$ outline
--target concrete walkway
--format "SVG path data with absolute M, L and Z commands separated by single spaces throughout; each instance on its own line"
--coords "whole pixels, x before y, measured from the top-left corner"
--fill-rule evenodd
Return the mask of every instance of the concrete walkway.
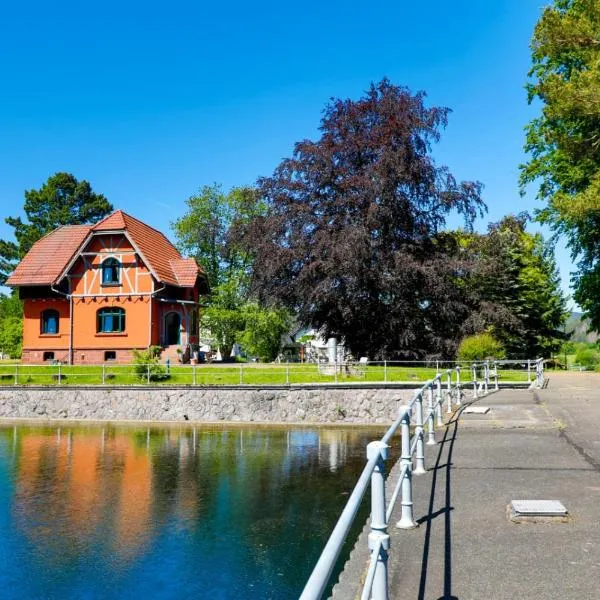
M 600 376 L 581 374 L 551 374 L 546 389 L 533 392 L 519 390 L 498 392 L 478 401 L 478 406 L 490 406 L 490 412 L 485 415 L 460 414 L 437 433 L 438 445 L 426 447 L 428 474 L 413 479 L 415 514 L 420 526 L 411 532 L 390 527 L 392 539 L 390 566 L 391 598 L 417 600 L 548 599 L 559 600 L 600 598 Z M 571 517 L 569 522 L 515 524 L 507 519 L 507 505 L 514 499 L 559 499 L 567 508 Z M 334 593 L 335 598 L 354 599 L 359 593 L 357 582 L 364 571 L 367 556 L 365 539 L 361 539 Z

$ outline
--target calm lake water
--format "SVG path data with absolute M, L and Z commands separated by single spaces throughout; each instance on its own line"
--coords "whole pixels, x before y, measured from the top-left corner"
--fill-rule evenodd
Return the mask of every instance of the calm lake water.
M 372 429 L 274 428 L 121 428 L 0 426 L 0 598 L 50 598 L 113 599 L 132 598 L 297 599 L 365 462 L 365 445 L 379 433 Z M 366 517 L 366 505 L 355 531 L 356 536 Z

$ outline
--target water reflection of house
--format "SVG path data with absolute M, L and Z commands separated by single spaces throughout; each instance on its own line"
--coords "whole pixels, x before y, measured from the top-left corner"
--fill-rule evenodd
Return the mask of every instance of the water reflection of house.
M 16 484 L 16 507 L 17 517 L 22 515 L 25 525 L 29 522 L 28 517 L 32 517 L 31 522 L 37 523 L 43 515 L 48 518 L 56 517 L 62 507 L 62 503 L 59 497 L 59 486 L 65 481 L 68 468 L 68 457 L 66 451 L 66 444 L 62 444 L 63 448 L 61 452 L 61 438 L 52 438 L 46 435 L 33 433 L 29 434 L 21 434 L 18 441 L 19 461 Z M 37 499 L 41 488 L 51 488 L 53 492 L 44 506 L 44 515 L 38 514 L 38 504 Z
M 152 527 L 151 518 L 152 492 L 151 483 L 152 479 L 151 475 L 152 467 L 149 456 L 146 451 L 135 446 L 131 436 L 121 435 L 114 438 L 108 446 L 108 452 L 122 456 L 123 463 L 118 492 L 118 503 L 116 509 L 114 551 L 126 558 L 134 556 L 146 544 Z
M 104 530 L 114 533 L 115 542 L 114 553 L 128 559 L 141 551 L 151 532 L 151 508 L 152 502 L 151 475 L 152 467 L 148 453 L 135 447 L 132 435 L 119 435 L 107 438 L 104 433 L 82 433 L 57 430 L 52 436 L 25 432 L 20 436 L 16 502 L 17 520 L 29 539 L 38 544 L 47 544 L 56 531 L 63 531 L 66 538 L 77 542 L 78 546 L 91 548 Z M 40 515 L 40 504 L 44 505 Z
M 75 531 L 78 537 L 84 540 L 92 533 L 99 523 L 101 515 L 101 510 L 104 504 L 102 481 L 98 474 L 98 462 L 100 458 L 99 446 L 97 438 L 89 436 L 73 436 L 68 432 L 59 447 L 59 453 L 67 455 L 68 469 L 67 513 Z

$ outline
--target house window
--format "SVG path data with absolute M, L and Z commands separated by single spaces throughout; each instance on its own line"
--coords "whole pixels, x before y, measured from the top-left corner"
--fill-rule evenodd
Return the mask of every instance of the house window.
M 47 351 L 43 353 L 43 360 L 46 361 L 53 361 L 55 356 L 54 352 L 48 351 Z
M 125 310 L 121 308 L 103 308 L 97 311 L 97 333 L 112 333 L 123 332 L 125 329 Z
M 104 354 L 104 361 L 112 361 L 116 360 L 116 351 L 105 351 Z
M 121 264 L 115 257 L 111 257 L 104 260 L 102 264 L 102 285 L 114 285 L 120 283 L 120 272 Z
M 53 309 L 49 309 L 42 312 L 41 319 L 41 334 L 59 334 L 59 315 L 58 311 Z

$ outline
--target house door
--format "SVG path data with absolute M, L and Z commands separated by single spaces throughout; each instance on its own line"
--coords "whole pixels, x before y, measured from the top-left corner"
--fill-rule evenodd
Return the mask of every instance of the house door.
M 180 335 L 181 317 L 179 313 L 174 312 L 170 312 L 165 315 L 165 345 L 173 345 L 180 344 Z

